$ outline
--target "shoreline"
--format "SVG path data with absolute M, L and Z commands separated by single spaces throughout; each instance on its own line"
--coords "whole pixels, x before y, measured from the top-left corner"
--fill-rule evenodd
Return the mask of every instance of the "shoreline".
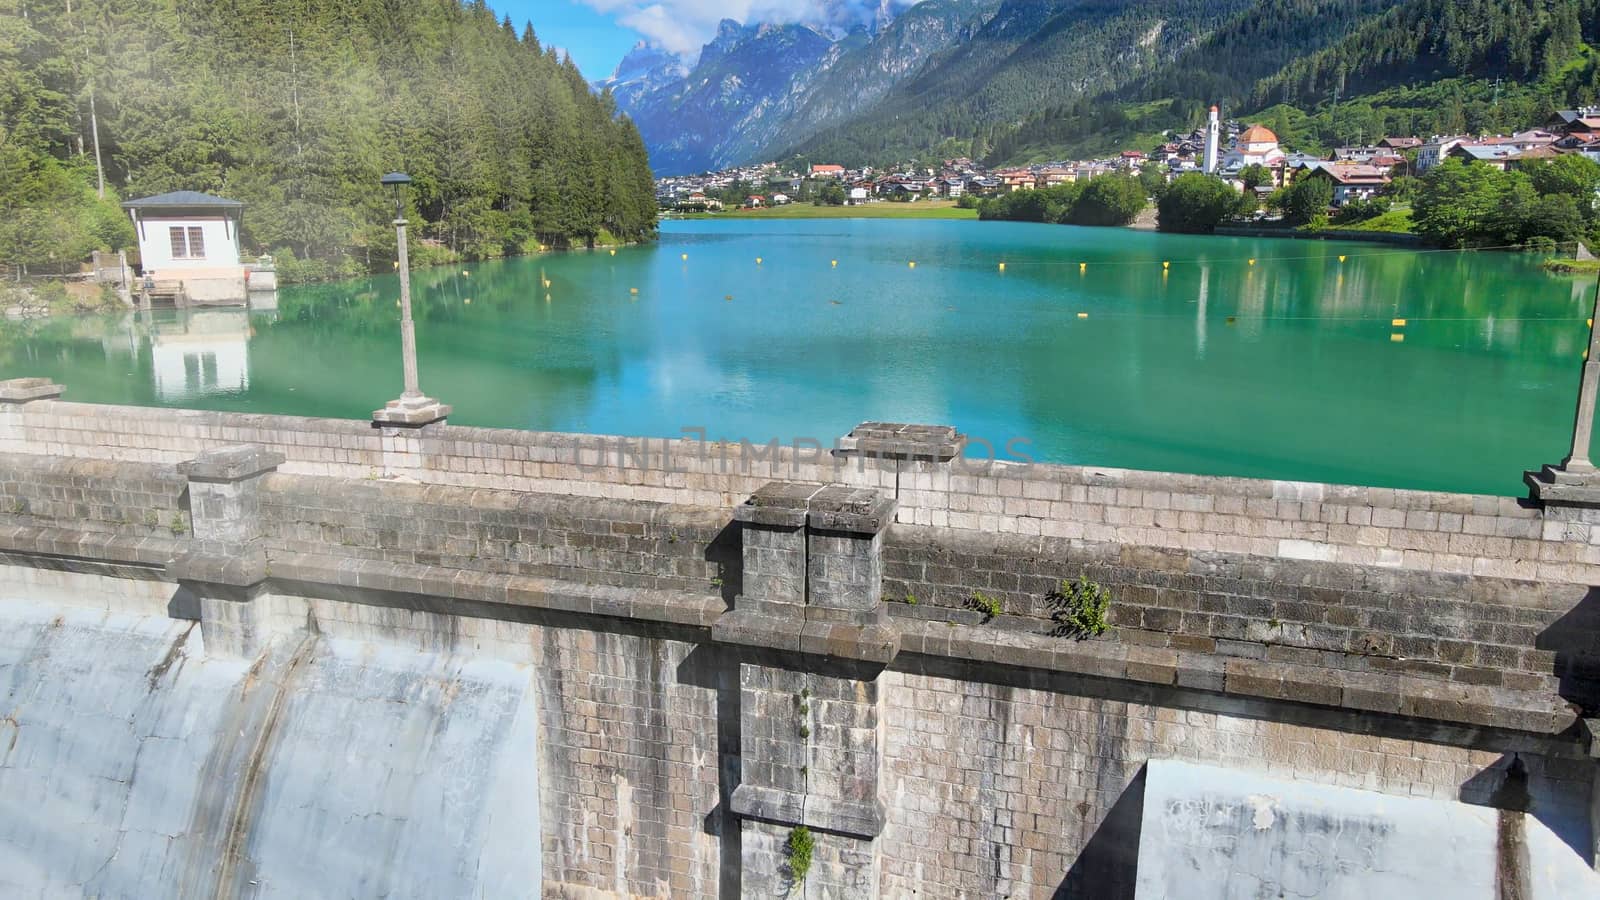
M 1245 226 L 1218 226 L 1212 233 L 1217 236 L 1274 238 L 1304 240 L 1328 240 L 1377 243 L 1413 247 L 1426 246 L 1426 242 L 1418 235 L 1400 232 L 1389 232 L 1331 229 L 1318 231 L 1301 231 L 1296 229 L 1268 228 Z

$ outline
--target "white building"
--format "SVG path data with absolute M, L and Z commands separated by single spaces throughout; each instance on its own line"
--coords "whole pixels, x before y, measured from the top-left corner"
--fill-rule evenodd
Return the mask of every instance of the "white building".
M 1252 125 L 1242 132 L 1221 162 L 1221 168 L 1226 171 L 1235 171 L 1251 165 L 1260 165 L 1270 168 L 1276 168 L 1285 160 L 1285 154 L 1279 144 L 1279 139 L 1275 133 L 1261 125 Z
M 246 299 L 246 274 L 240 260 L 239 231 L 243 203 L 192 191 L 177 191 L 122 203 L 132 218 L 138 241 L 142 271 L 145 279 L 164 284 L 178 283 L 190 303 L 243 303 Z

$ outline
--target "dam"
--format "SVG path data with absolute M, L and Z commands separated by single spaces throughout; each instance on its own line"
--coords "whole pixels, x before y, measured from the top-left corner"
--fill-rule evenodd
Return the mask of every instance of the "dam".
M 830 448 L 608 438 L 603 436 L 72 403 L 46 378 L 0 381 L 0 886 L 5 896 L 966 897 L 1594 897 L 1600 758 L 1600 511 L 1585 494 L 1546 488 L 1531 499 L 973 460 L 955 427 L 863 422 Z M 1108 629 L 1084 626 L 1074 584 L 1103 593 Z

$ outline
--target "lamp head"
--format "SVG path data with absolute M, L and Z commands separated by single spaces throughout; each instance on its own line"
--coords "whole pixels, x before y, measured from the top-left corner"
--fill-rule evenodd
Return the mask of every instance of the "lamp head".
M 383 175 L 379 182 L 392 190 L 395 204 L 395 216 L 396 220 L 404 218 L 401 190 L 412 183 L 411 177 L 401 172 L 394 172 Z

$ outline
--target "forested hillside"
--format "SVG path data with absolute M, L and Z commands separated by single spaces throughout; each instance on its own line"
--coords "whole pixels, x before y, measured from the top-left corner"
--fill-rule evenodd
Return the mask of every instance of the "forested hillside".
M 1042 111 L 1013 127 L 997 126 L 989 140 L 992 160 L 1013 160 L 1065 151 L 1092 152 L 1115 147 L 1167 129 L 1187 129 L 1200 123 L 1207 105 L 1219 102 L 1228 112 L 1266 122 L 1295 147 L 1311 150 L 1398 134 L 1511 131 L 1537 124 L 1554 108 L 1594 102 L 1600 95 L 1600 68 L 1587 44 L 1600 41 L 1600 1 L 1576 0 L 1262 0 L 1156 72 L 1117 89 Z
M 925 153 L 987 155 L 994 127 L 1017 123 L 1044 109 L 1119 88 L 1153 72 L 1185 48 L 1251 4 L 1249 0 L 1008 0 L 971 40 L 929 62 L 922 71 L 887 94 L 877 106 L 794 147 L 773 147 L 779 157 L 796 150 L 809 157 L 884 162 Z
M 248 250 L 277 254 L 298 274 L 318 276 L 387 269 L 393 254 L 392 208 L 377 184 L 381 173 L 401 168 L 415 178 L 411 216 L 421 233 L 422 257 L 491 257 L 535 248 L 648 238 L 656 229 L 652 180 L 640 135 L 603 94 L 593 94 L 575 67 L 541 44 L 532 30 L 499 21 L 480 0 L 77 0 L 0 0 L 0 263 L 40 266 L 129 240 L 116 199 L 187 188 L 246 202 L 242 233 Z M 102 172 L 105 200 L 96 197 Z

